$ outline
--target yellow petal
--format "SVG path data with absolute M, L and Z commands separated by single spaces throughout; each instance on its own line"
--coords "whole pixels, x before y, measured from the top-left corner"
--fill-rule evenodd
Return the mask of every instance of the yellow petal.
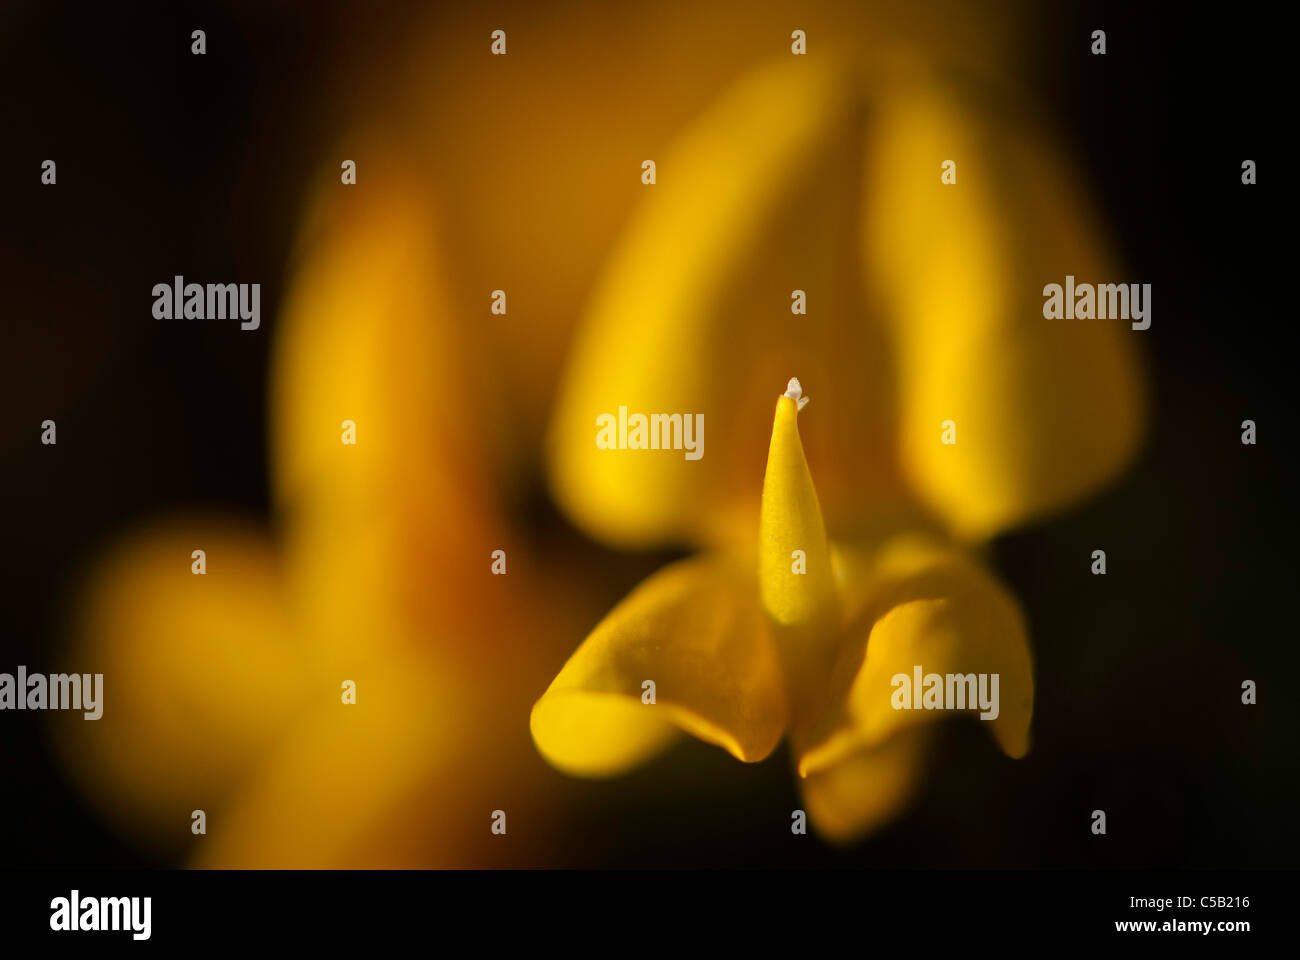
M 722 747 L 742 761 L 761 761 L 777 745 L 785 726 L 786 709 L 778 660 L 764 623 L 753 575 L 728 557 L 712 556 L 686 560 L 669 566 L 643 583 L 613 610 L 577 650 L 532 710 L 531 729 L 537 748 L 550 763 L 566 772 L 587 776 L 612 776 L 639 764 L 669 744 L 679 729 Z M 654 682 L 655 704 L 643 703 L 646 680 Z
M 315 706 L 287 726 L 276 752 L 256 770 L 230 804 L 209 815 L 209 833 L 196 848 L 194 865 L 221 868 L 374 868 L 401 864 L 400 851 L 371 847 L 365 841 L 386 816 L 392 815 L 433 770 L 449 784 L 457 775 L 445 767 L 448 744 L 465 719 L 457 715 L 455 690 L 400 666 L 359 667 L 347 676 L 356 682 L 356 704 L 342 704 L 339 684 L 332 677 L 311 691 Z M 459 839 L 450 835 L 428 852 L 434 863 L 444 863 Z M 407 831 L 409 843 L 423 842 L 430 831 L 412 823 Z M 444 799 L 427 814 L 436 820 L 446 816 L 455 803 Z
M 857 621 L 848 627 L 831 682 L 831 706 L 814 732 L 797 742 L 799 772 L 805 776 L 828 768 L 863 749 L 876 747 L 907 727 L 953 716 L 951 709 L 896 709 L 894 677 L 902 675 L 911 681 L 918 665 L 923 675 L 990 675 L 998 675 L 997 709 L 980 721 L 1006 754 L 1018 758 L 1026 753 L 1033 705 L 1032 665 L 1023 620 L 1013 598 L 974 562 L 959 553 L 917 537 L 899 537 L 873 553 L 846 551 L 841 571 L 846 595 L 865 595 Z
M 887 824 L 904 810 L 921 785 L 931 737 L 930 728 L 918 726 L 902 730 L 878 746 L 860 750 L 800 781 L 805 806 L 811 822 L 818 834 L 832 843 L 844 844 L 850 843 Z
M 267 752 L 299 709 L 307 680 L 288 640 L 277 567 L 262 537 L 227 520 L 154 529 L 123 545 L 102 562 L 87 590 L 79 619 L 76 647 L 66 659 L 67 669 L 104 675 L 103 716 L 86 722 L 79 713 L 57 715 L 59 740 L 70 759 L 68 767 L 93 797 L 130 828 L 166 845 L 169 838 L 185 838 L 191 809 L 218 806 Z M 206 551 L 206 575 L 192 574 L 192 550 Z
M 782 663 L 792 718 L 819 716 L 825 699 L 827 679 L 834 664 L 841 623 L 830 551 L 817 495 L 800 440 L 797 401 L 806 403 L 799 380 L 791 379 L 787 393 L 777 400 L 760 510 L 759 579 L 763 607 L 772 622 L 772 632 Z M 818 398 L 815 416 L 825 408 Z
M 465 626 L 491 599 L 487 564 L 468 561 L 509 545 L 492 506 L 497 493 L 483 462 L 484 438 L 494 436 L 491 388 L 476 378 L 475 357 L 446 286 L 445 257 L 436 240 L 436 203 L 419 179 L 376 162 L 367 185 L 341 189 L 335 181 L 322 191 L 302 239 L 303 250 L 277 330 L 272 378 L 272 443 L 277 501 L 284 517 L 291 592 L 304 634 L 318 651 L 371 653 L 411 633 L 408 624 Z M 344 443 L 349 424 L 356 443 Z M 437 640 L 425 631 L 418 644 Z
M 817 495 L 800 440 L 796 399 L 784 394 L 777 400 L 761 499 L 759 580 L 764 608 L 779 624 L 830 627 L 836 622 L 834 583 L 825 528 Z
M 897 341 L 901 419 L 900 456 L 910 484 L 923 503 L 962 537 L 979 538 L 1068 505 L 1116 475 L 1133 456 L 1142 428 L 1144 406 L 1135 347 L 1144 335 L 1119 319 L 1044 319 L 1044 286 L 1074 275 L 1079 282 L 1118 283 L 1147 279 L 1109 257 L 1082 186 L 1071 175 L 1068 158 L 1053 150 L 1018 105 L 995 100 L 984 106 L 929 80 L 898 89 L 881 101 L 868 134 L 872 153 L 864 196 L 866 263 L 864 282 L 879 298 Z M 956 184 L 941 183 L 941 163 L 956 163 Z M 941 443 L 945 420 L 954 422 L 956 444 Z
M 819 482 L 835 525 L 867 506 L 878 511 L 899 489 L 889 426 L 891 390 L 882 330 L 866 320 L 859 286 L 858 221 L 850 198 L 861 188 L 860 106 L 854 81 L 828 57 L 787 57 L 752 72 L 659 155 L 656 185 L 631 184 L 644 198 L 594 295 L 577 338 L 549 435 L 549 471 L 555 497 L 571 518 L 595 537 L 625 548 L 672 542 L 750 542 L 759 499 L 768 424 L 753 416 L 793 371 L 814 384 L 822 413 L 804 441 L 829 467 Z M 622 405 L 632 414 L 700 414 L 706 426 L 702 459 L 688 461 L 680 451 L 599 449 L 595 441 L 598 416 L 617 416 Z M 807 314 L 792 314 L 796 289 L 807 294 Z

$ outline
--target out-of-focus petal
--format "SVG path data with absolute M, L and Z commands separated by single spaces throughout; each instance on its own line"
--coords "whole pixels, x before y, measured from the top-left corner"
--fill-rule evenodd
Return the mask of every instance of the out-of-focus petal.
M 509 546 L 492 506 L 496 493 L 484 463 L 484 440 L 493 434 L 491 391 L 482 389 L 471 372 L 474 354 L 462 341 L 459 314 L 444 285 L 445 260 L 436 242 L 437 206 L 425 186 L 399 169 L 375 169 L 356 188 L 330 184 L 319 194 L 302 241 L 303 251 L 277 332 L 272 381 L 272 431 L 276 494 L 284 517 L 292 596 L 305 633 L 318 652 L 376 652 L 397 638 L 409 638 L 408 624 L 448 624 L 450 618 L 474 619 L 496 586 L 489 572 L 491 550 Z M 345 420 L 355 425 L 355 444 L 343 443 Z M 422 646 L 438 638 L 427 633 L 412 640 Z
M 515 413 L 531 427 L 541 427 L 551 405 L 568 334 L 634 203 L 646 194 L 635 178 L 642 160 L 654 157 L 732 79 L 776 54 L 815 66 L 839 46 L 851 47 L 856 63 L 882 65 L 909 48 L 927 59 L 1010 74 L 1037 25 L 1010 0 L 971 5 L 968 0 L 944 0 L 925 4 L 869 3 L 799 4 L 798 25 L 808 35 L 809 56 L 789 55 L 791 24 L 786 10 L 750 11 L 739 17 L 731 4 L 675 4 L 669 16 L 654 8 L 623 4 L 587 5 L 580 16 L 509 18 L 509 56 L 486 58 L 478 44 L 446 42 L 464 29 L 462 12 L 454 6 L 431 4 L 407 33 L 410 50 L 385 49 L 373 67 L 394 115 L 383 121 L 419 148 L 421 168 L 456 186 L 446 194 L 448 222 L 458 242 L 458 279 L 464 279 L 476 310 L 486 304 L 486 291 L 503 286 L 510 294 L 510 318 L 483 318 L 504 367 L 503 386 L 519 398 Z M 376 107 L 369 85 L 359 85 L 344 112 L 372 114 Z M 351 150 L 374 139 L 350 138 Z M 497 148 L 504 131 L 509 131 L 508 149 Z M 358 156 L 363 178 L 372 162 Z M 831 306 L 820 291 L 813 302 Z M 773 114 L 773 127 L 790 118 Z
M 430 762 L 448 755 L 449 745 L 465 722 L 455 690 L 401 664 L 360 667 L 347 676 L 356 683 L 356 704 L 341 703 L 341 684 L 332 678 L 313 689 L 314 706 L 292 724 L 269 762 L 253 772 L 233 803 L 209 815 L 209 832 L 196 847 L 194 861 L 197 866 L 227 868 L 371 868 L 402 865 L 401 851 L 364 844 L 377 823 L 393 813 L 428 775 Z M 441 843 L 423 845 L 439 865 L 451 856 L 459 838 L 433 829 Z M 429 815 L 450 820 L 454 797 Z
M 773 387 L 796 372 L 815 388 L 821 414 L 804 438 L 810 457 L 836 466 L 818 481 L 828 524 L 839 530 L 896 500 L 899 488 L 890 423 L 892 388 L 880 326 L 866 321 L 860 285 L 859 227 L 854 202 L 861 188 L 861 105 L 853 79 L 830 57 L 787 57 L 753 71 L 686 130 L 657 161 L 657 184 L 632 184 L 645 196 L 589 305 L 550 427 L 549 468 L 554 495 L 572 519 L 594 536 L 619 546 L 636 547 L 668 542 L 751 542 L 768 437 L 766 422 L 752 412 L 767 408 Z M 631 413 L 702 413 L 705 427 L 703 459 L 687 460 L 681 452 L 598 449 L 596 417 L 618 413 L 621 405 Z M 807 294 L 807 314 L 792 313 L 794 291 Z
M 774 749 L 785 727 L 786 707 L 778 659 L 764 621 L 752 569 L 725 556 L 704 556 L 675 563 L 649 578 L 616 607 L 577 650 L 532 710 L 531 729 L 539 751 L 555 767 L 580 776 L 615 776 L 649 758 L 671 742 L 679 729 L 722 747 L 742 761 L 760 761 Z M 644 681 L 654 681 L 656 703 L 643 703 Z
M 877 746 L 860 750 L 802 779 L 800 784 L 806 810 L 817 833 L 832 843 L 848 844 L 889 823 L 908 805 L 922 782 L 932 729 L 921 725 L 902 730 Z
M 1133 331 L 1125 320 L 1044 319 L 1044 286 L 1073 275 L 1078 282 L 1117 283 L 1141 280 L 1109 259 L 1082 188 L 1070 175 L 1068 158 L 1048 148 L 1036 120 L 1024 119 L 1011 103 L 990 105 L 929 80 L 899 87 L 878 101 L 869 130 L 863 216 L 866 244 L 864 284 L 876 296 L 897 340 L 901 419 L 900 456 L 911 487 L 926 506 L 963 537 L 980 538 L 1073 502 L 1117 474 L 1135 452 L 1144 417 Z M 956 163 L 956 184 L 941 183 L 941 163 Z M 956 424 L 956 444 L 941 444 L 942 423 Z
M 79 712 L 56 714 L 60 740 L 70 757 L 69 768 L 114 815 L 124 818 L 164 848 L 188 839 L 191 809 L 211 810 L 227 797 L 248 768 L 264 754 L 300 707 L 309 680 L 288 641 L 278 569 L 263 538 L 232 523 L 194 522 L 185 529 L 161 528 L 126 543 L 105 559 L 90 583 L 79 618 L 76 645 L 65 660 L 69 671 L 103 674 L 102 718 L 87 722 Z M 192 550 L 205 550 L 206 575 L 192 573 Z
M 877 747 L 907 727 L 953 716 L 951 710 L 895 709 L 893 677 L 901 673 L 911 680 L 918 665 L 924 674 L 998 674 L 997 716 L 981 721 L 1005 753 L 1016 758 L 1027 753 L 1033 704 L 1032 663 L 1022 616 L 1011 596 L 973 561 L 956 552 L 918 537 L 899 537 L 872 552 L 844 551 L 841 569 L 845 594 L 861 596 L 859 618 L 849 626 L 829 685 L 831 706 L 812 732 L 796 741 L 799 772 L 806 776 L 828 768 L 863 749 Z

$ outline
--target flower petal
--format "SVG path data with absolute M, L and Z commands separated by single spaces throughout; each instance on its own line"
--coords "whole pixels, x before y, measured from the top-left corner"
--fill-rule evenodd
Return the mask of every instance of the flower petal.
M 219 813 L 221 824 L 196 851 L 195 866 L 228 869 L 298 868 L 302 869 L 387 867 L 401 863 L 398 851 L 366 845 L 365 838 L 435 771 L 448 780 L 457 776 L 447 763 L 452 741 L 463 728 L 464 712 L 458 718 L 456 697 L 445 681 L 400 664 L 361 667 L 348 676 L 356 681 L 357 704 L 341 704 L 338 683 L 333 678 L 316 686 L 313 707 L 289 724 L 273 756 L 253 772 L 242 790 Z M 451 855 L 461 837 L 439 835 L 440 844 L 430 853 L 440 865 Z M 428 813 L 445 827 L 456 802 L 443 799 Z M 408 831 L 408 844 L 425 835 L 423 830 Z
M 192 808 L 217 806 L 273 745 L 302 703 L 307 683 L 286 628 L 278 569 L 263 538 L 228 521 L 159 528 L 136 536 L 102 561 L 86 592 L 74 649 L 67 659 L 68 669 L 105 676 L 101 719 L 86 723 L 80 713 L 58 714 L 59 740 L 71 758 L 67 768 L 116 816 L 128 821 L 147 837 L 187 837 L 174 826 L 187 821 Z M 191 572 L 191 551 L 205 550 L 206 574 Z
M 733 559 L 719 555 L 685 560 L 667 567 L 641 584 L 604 619 L 575 653 L 533 708 L 530 724 L 536 746 L 551 764 L 569 773 L 587 776 L 614 776 L 651 757 L 674 739 L 678 728 L 723 748 L 742 761 L 760 761 L 773 750 L 784 730 L 787 711 L 778 660 L 763 619 L 753 575 Z M 642 703 L 644 681 L 655 683 L 656 703 Z
M 1032 664 L 1023 621 L 1015 602 L 991 576 L 962 554 L 917 536 L 894 538 L 878 551 L 844 550 L 840 568 L 845 594 L 858 596 L 861 613 L 847 631 L 830 683 L 832 707 L 813 728 L 801 726 L 796 745 L 801 776 L 827 769 L 863 749 L 880 745 L 904 728 L 951 716 L 950 710 L 895 709 L 893 677 L 902 673 L 910 682 L 918 665 L 924 674 L 985 674 L 998 676 L 997 714 L 986 720 L 991 735 L 1007 755 L 1018 758 L 1026 753 L 1033 702 Z
M 788 392 L 777 400 L 760 509 L 759 583 L 763 607 L 772 622 L 772 632 L 783 666 L 790 709 L 794 716 L 818 715 L 825 696 L 825 681 L 832 668 L 837 650 L 841 617 L 830 550 L 818 498 L 802 446 L 798 421 L 798 403 L 805 403 L 798 380 L 792 378 Z
M 778 624 L 833 627 L 836 621 L 835 588 L 826 533 L 816 492 L 800 440 L 796 399 L 782 395 L 777 402 L 762 493 L 760 516 L 759 582 L 764 607 Z
M 476 381 L 475 352 L 465 341 L 446 284 L 445 258 L 436 241 L 436 205 L 424 184 L 396 164 L 380 168 L 377 162 L 368 185 L 340 190 L 336 182 L 323 191 L 302 240 L 303 253 L 277 330 L 272 381 L 272 443 L 277 501 L 285 522 L 290 587 L 303 632 L 319 650 L 370 654 L 414 636 L 413 624 L 427 632 L 414 642 L 428 644 L 427 625 L 462 626 L 475 620 L 492 597 L 485 564 L 466 562 L 507 544 L 494 504 L 498 493 L 484 462 L 484 437 L 493 436 L 492 391 Z M 354 443 L 344 443 L 344 421 L 355 425 Z
M 801 780 L 801 790 L 809 817 L 818 834 L 834 844 L 850 843 L 883 826 L 900 814 L 916 793 L 923 777 L 933 731 L 923 725 L 902 730 L 879 745 L 857 751 Z
M 863 210 L 867 268 L 863 280 L 878 296 L 897 340 L 902 428 L 900 456 L 911 487 L 924 504 L 964 538 L 980 538 L 1069 504 L 1117 474 L 1135 453 L 1145 415 L 1133 331 L 1124 319 L 1044 319 L 1044 286 L 1073 277 L 1094 284 L 1136 280 L 1109 259 L 1080 185 L 1071 179 L 1067 158 L 1054 152 L 1031 125 L 1004 119 L 1018 114 L 1009 103 L 988 109 L 928 79 L 899 89 L 880 103 L 869 135 L 874 162 L 869 169 Z M 942 184 L 940 164 L 955 160 L 957 183 Z M 950 419 L 956 424 L 956 443 L 941 443 L 943 424 Z
M 554 494 L 569 516 L 595 537 L 625 548 L 670 543 L 752 542 L 768 425 L 752 414 L 770 402 L 771 390 L 795 372 L 814 384 L 821 414 L 805 440 L 812 455 L 836 467 L 818 480 L 828 521 L 840 529 L 867 506 L 879 511 L 887 498 L 901 496 L 889 418 L 892 393 L 882 329 L 866 321 L 859 282 L 858 225 L 853 202 L 861 182 L 860 100 L 852 77 L 826 57 L 787 57 L 750 73 L 659 156 L 655 186 L 635 186 L 646 196 L 595 293 L 578 336 L 549 435 L 549 469 Z M 621 405 L 631 414 L 700 414 L 707 428 L 701 460 L 686 460 L 681 452 L 601 449 L 595 444 L 597 416 L 618 413 Z M 794 291 L 805 292 L 807 313 L 792 313 Z

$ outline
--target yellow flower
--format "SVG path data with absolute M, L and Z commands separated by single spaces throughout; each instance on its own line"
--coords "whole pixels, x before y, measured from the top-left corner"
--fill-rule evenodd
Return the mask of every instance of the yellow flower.
M 712 548 L 644 582 L 595 629 L 533 708 L 532 731 L 539 750 L 555 767 L 586 776 L 617 774 L 665 747 L 680 728 L 749 761 L 760 760 L 788 733 L 809 812 L 825 836 L 851 840 L 895 814 L 916 788 L 933 711 L 894 710 L 889 680 L 913 672 L 1001 674 L 1002 711 L 988 726 L 1000 748 L 1016 758 L 1026 751 L 1034 690 L 1024 624 L 1015 603 L 967 550 L 1006 527 L 1062 509 L 1116 474 L 1137 449 L 1143 402 L 1128 330 L 1106 322 L 1043 320 L 1041 289 L 1068 274 L 1105 278 L 1113 271 L 1066 168 L 1015 103 L 913 63 L 862 72 L 833 58 L 796 58 L 754 71 L 694 123 L 658 162 L 658 179 L 623 237 L 581 329 L 550 431 L 549 465 L 554 495 L 591 536 L 624 548 L 686 543 Z M 591 440 L 596 415 L 619 409 L 702 414 L 708 429 L 706 456 L 603 450 Z M 781 399 L 768 446 L 756 411 L 793 370 L 817 386 L 816 415 L 800 439 L 794 399 Z M 804 465 L 804 442 L 817 469 L 819 498 Z M 956 162 L 957 184 L 940 181 L 945 160 Z M 807 574 L 791 574 L 794 550 L 805 554 Z M 797 290 L 806 294 L 807 315 L 790 310 Z M 641 702 L 646 680 L 655 682 L 656 703 Z M 948 420 L 957 443 L 941 442 Z
M 763 760 L 788 729 L 813 820 L 828 837 L 846 840 L 894 812 L 918 773 L 916 750 L 925 734 L 915 728 L 928 714 L 893 709 L 891 678 L 920 666 L 934 674 L 997 674 L 1000 678 L 1000 710 L 990 723 L 991 734 L 1011 757 L 1026 753 L 1033 697 L 1030 657 L 1020 613 L 1001 587 L 958 553 L 920 537 L 899 535 L 876 547 L 835 544 L 828 539 L 797 429 L 797 390 L 777 402 L 762 496 L 757 566 L 742 556 L 711 554 L 674 564 L 645 582 L 598 626 L 534 707 L 531 723 L 537 747 L 555 767 L 577 774 L 599 776 L 622 772 L 670 742 L 679 727 L 747 761 Z M 652 703 L 642 698 L 646 680 L 654 682 Z
M 546 670 L 537 622 L 561 624 L 571 615 L 542 579 L 525 543 L 502 520 L 497 473 L 488 466 L 483 440 L 497 430 L 489 378 L 475 369 L 485 355 L 464 342 L 430 216 L 433 204 L 421 182 L 395 159 L 370 167 L 374 184 L 354 192 L 326 183 L 306 221 L 299 268 L 275 334 L 270 423 L 277 537 L 219 515 L 137 531 L 98 567 L 84 599 L 71 664 L 106 675 L 107 703 L 102 721 L 59 725 L 69 771 L 115 824 L 158 852 L 220 867 L 467 866 L 528 862 L 540 856 L 545 837 L 504 841 L 490 832 L 492 810 L 536 812 L 548 803 L 517 717 Z M 505 549 L 509 576 L 492 576 L 490 554 Z M 192 810 L 206 811 L 207 834 L 191 835 Z M 206 574 L 191 573 L 191 551 L 205 550 Z M 343 702 L 343 681 L 356 683 L 355 706 Z M 355 424 L 355 444 L 342 443 L 345 420 Z

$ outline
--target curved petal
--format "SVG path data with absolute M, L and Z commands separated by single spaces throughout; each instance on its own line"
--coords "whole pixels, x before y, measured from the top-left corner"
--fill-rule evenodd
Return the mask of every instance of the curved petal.
M 1117 283 L 1138 280 L 1109 259 L 1080 185 L 1071 178 L 1067 158 L 1052 150 L 1032 122 L 1020 121 L 1012 103 L 988 109 L 969 97 L 928 79 L 897 90 L 881 101 L 870 128 L 871 157 L 865 190 L 866 286 L 878 296 L 897 343 L 901 418 L 900 457 L 910 485 L 924 504 L 964 538 L 980 538 L 1069 504 L 1116 475 L 1135 453 L 1145 414 L 1134 340 L 1143 336 L 1122 319 L 1044 319 L 1044 287 L 1072 275 L 1081 283 Z M 956 163 L 956 184 L 941 183 L 941 163 Z M 945 420 L 956 423 L 956 444 L 940 442 Z
M 570 773 L 588 776 L 614 776 L 644 761 L 669 744 L 679 729 L 722 747 L 742 761 L 760 761 L 772 751 L 783 733 L 787 711 L 778 660 L 758 602 L 754 575 L 746 567 L 725 556 L 688 559 L 667 567 L 641 584 L 604 619 L 575 653 L 533 708 L 530 725 L 537 748 L 551 764 Z M 645 681 L 654 681 L 655 704 L 642 701 Z
M 69 768 L 110 811 L 166 845 L 166 837 L 187 839 L 190 810 L 218 805 L 272 746 L 302 703 L 306 679 L 287 637 L 278 569 L 263 538 L 229 523 L 196 523 L 139 534 L 103 561 L 91 581 L 80 611 L 76 645 L 65 660 L 68 670 L 103 674 L 102 718 L 85 722 L 80 713 L 56 715 L 60 742 L 70 758 Z M 206 575 L 193 574 L 191 552 L 206 551 Z
M 685 131 L 657 163 L 657 184 L 638 188 L 645 196 L 588 309 L 555 411 L 549 438 L 549 472 L 555 497 L 571 518 L 596 538 L 627 548 L 669 543 L 752 542 L 768 435 L 766 422 L 752 415 L 794 371 L 814 384 L 822 413 L 805 438 L 811 459 L 836 464 L 818 483 L 829 525 L 841 530 L 868 506 L 877 510 L 900 490 L 889 423 L 892 392 L 882 330 L 865 320 L 859 283 L 858 226 L 854 204 L 861 180 L 860 103 L 852 77 L 830 57 L 788 57 L 752 72 Z M 600 449 L 596 442 L 598 416 L 617 415 L 622 406 L 631 414 L 700 414 L 706 427 L 701 459 L 689 461 L 680 450 Z M 806 313 L 793 313 L 795 290 L 807 294 Z
M 917 792 L 923 778 L 933 730 L 923 726 L 914 726 L 900 731 L 879 745 L 862 749 L 802 779 L 800 783 L 805 805 L 811 821 L 818 834 L 834 844 L 850 843 L 887 824 L 903 811 Z
M 797 744 L 799 774 L 806 776 L 827 769 L 863 749 L 877 746 L 908 727 L 951 716 L 953 711 L 978 712 L 1002 751 L 1017 758 L 1026 754 L 1033 703 L 1032 665 L 1023 619 L 1012 597 L 989 575 L 963 555 L 919 537 L 898 537 L 876 551 L 843 550 L 839 569 L 845 594 L 858 597 L 859 616 L 848 628 L 830 683 L 832 706 L 813 728 L 801 726 Z M 921 695 L 933 674 L 943 682 L 942 709 L 924 709 Z M 914 700 L 906 695 L 919 669 L 924 681 Z M 984 696 L 989 708 L 981 710 L 979 697 Z

